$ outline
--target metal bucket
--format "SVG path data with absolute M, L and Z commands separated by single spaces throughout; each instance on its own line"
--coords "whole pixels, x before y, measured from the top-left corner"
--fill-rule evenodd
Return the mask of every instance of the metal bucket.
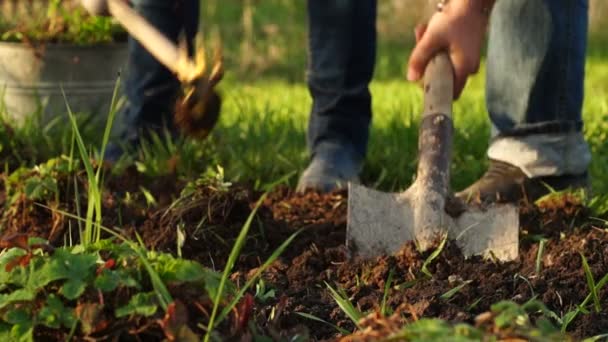
M 19 43 L 11 43 L 1 42 L 0 47 L 0 94 L 3 95 L 4 114 L 18 125 L 39 112 L 43 121 L 47 121 L 58 115 L 65 115 L 67 111 L 62 89 L 73 112 L 94 115 L 101 118 L 106 118 L 110 106 L 112 95 L 120 72 L 126 64 L 127 56 L 127 43 L 90 46 L 78 46 L 66 44 L 46 44 L 36 48 Z

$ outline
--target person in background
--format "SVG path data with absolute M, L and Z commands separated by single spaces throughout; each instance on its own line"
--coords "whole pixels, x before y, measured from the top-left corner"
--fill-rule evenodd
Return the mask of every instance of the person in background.
M 468 77 L 478 71 L 482 47 L 489 27 L 486 85 L 486 105 L 492 125 L 492 139 L 488 148 L 489 169 L 478 181 L 456 195 L 463 199 L 478 199 L 486 201 L 517 201 L 523 198 L 533 200 L 547 193 L 547 185 L 556 190 L 588 186 L 587 169 L 591 159 L 590 150 L 583 136 L 582 106 L 588 15 L 588 0 L 445 0 L 437 2 L 436 10 L 426 25 L 417 27 L 415 34 L 417 43 L 409 58 L 408 78 L 411 82 L 420 80 L 429 61 L 438 51 L 447 51 L 454 67 L 456 99 L 464 89 Z M 375 68 L 377 0 L 308 0 L 310 60 L 308 74 L 308 84 L 313 101 L 307 138 L 312 160 L 299 179 L 298 190 L 313 189 L 327 191 L 344 187 L 349 181 L 356 182 L 365 157 L 372 114 L 369 86 Z
M 174 136 L 178 134 L 173 122 L 173 113 L 178 92 L 180 88 L 180 83 L 170 70 L 161 64 L 140 44 L 130 36 L 128 44 L 129 53 L 126 69 L 126 76 L 123 87 L 127 102 L 119 114 L 124 127 L 107 147 L 104 159 L 108 161 L 117 161 L 127 149 L 136 147 L 147 133 L 152 132 L 162 133 L 166 129 Z M 192 52 L 193 41 L 198 28 L 199 17 L 199 0 L 131 0 L 134 9 L 161 32 L 174 42 L 183 34 Z M 82 4 L 92 15 L 108 15 L 107 0 L 82 0 Z

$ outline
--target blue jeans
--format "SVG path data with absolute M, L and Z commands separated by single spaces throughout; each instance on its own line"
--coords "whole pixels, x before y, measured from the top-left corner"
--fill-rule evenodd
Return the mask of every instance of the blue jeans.
M 538 176 L 581 173 L 586 170 L 590 158 L 589 149 L 582 136 L 582 105 L 588 10 L 588 0 L 501 0 L 496 2 L 491 21 L 487 65 L 486 102 L 493 129 L 493 137 L 488 154 L 491 158 L 505 161 L 520 167 L 529 176 Z M 348 152 L 354 151 L 360 159 L 365 155 L 371 114 L 371 98 L 368 87 L 373 73 L 376 44 L 376 0 L 308 0 L 310 57 L 308 82 L 313 101 L 308 134 L 308 144 L 313 155 L 328 144 L 342 144 Z
M 310 116 L 308 131 L 308 145 L 313 154 L 328 144 L 338 145 L 348 149 L 358 159 L 362 160 L 366 152 L 368 133 L 372 113 L 371 106 L 371 95 L 368 87 L 373 75 L 376 53 L 376 0 L 308 0 L 309 44 L 310 57 L 308 69 L 308 86 L 313 99 L 312 112 Z
M 127 99 L 127 103 L 122 113 L 126 130 L 125 134 L 127 139 L 136 139 L 143 130 L 157 130 L 166 127 L 173 131 L 173 118 L 174 104 L 180 88 L 180 83 L 168 69 L 162 65 L 151 55 L 134 38 L 129 38 L 129 53 L 124 90 Z M 198 28 L 199 0 L 134 0 L 134 7 L 140 14 L 171 40 L 177 42 L 179 36 L 183 33 L 192 50 L 192 42 Z

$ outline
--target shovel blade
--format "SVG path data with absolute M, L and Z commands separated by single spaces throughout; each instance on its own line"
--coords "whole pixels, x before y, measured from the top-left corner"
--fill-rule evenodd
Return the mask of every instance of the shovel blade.
M 478 255 L 482 255 L 486 257 L 495 258 L 502 261 L 510 261 L 516 259 L 518 255 L 519 243 L 519 213 L 516 207 L 510 204 L 496 204 L 482 210 L 477 208 L 469 208 L 455 219 L 455 224 L 450 231 L 450 235 L 461 249 L 465 256 Z
M 519 228 L 519 217 L 517 209 L 511 205 L 497 205 L 486 210 L 469 208 L 457 218 L 452 218 L 443 209 L 429 210 L 419 196 L 413 196 L 407 191 L 403 193 L 384 193 L 355 184 L 349 184 L 346 245 L 351 255 L 355 255 L 365 258 L 372 258 L 376 256 L 395 254 L 409 241 L 413 241 L 423 250 L 428 248 L 440 236 L 447 233 L 450 239 L 454 239 L 465 257 L 476 255 L 491 256 L 502 261 L 514 260 L 518 254 Z M 437 222 L 437 225 L 428 225 L 427 222 Z
M 408 201 L 400 198 L 399 193 L 384 193 L 355 184 L 349 183 L 348 200 L 346 246 L 350 255 L 356 255 L 365 258 L 370 258 L 380 255 L 390 255 L 398 251 L 406 241 L 415 240 L 416 236 L 410 224 L 411 218 L 411 212 Z

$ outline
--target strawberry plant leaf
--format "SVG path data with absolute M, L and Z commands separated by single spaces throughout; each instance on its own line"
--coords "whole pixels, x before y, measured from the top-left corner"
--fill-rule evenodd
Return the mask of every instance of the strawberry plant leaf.
M 0 291 L 7 285 L 12 284 L 22 286 L 26 283 L 27 279 L 26 274 L 22 269 L 14 269 L 11 271 L 7 271 L 6 267 L 17 258 L 21 257 L 27 254 L 27 252 L 21 249 L 16 248 L 12 248 L 3 253 L 0 256 Z
M 140 284 L 124 269 L 116 270 L 105 269 L 95 278 L 94 285 L 95 287 L 103 292 L 110 292 L 114 290 L 119 286 L 128 287 L 139 289 L 141 288 Z
M 59 248 L 54 253 L 50 261 L 44 264 L 37 277 L 31 277 L 29 285 L 34 288 L 40 288 L 53 281 L 64 279 L 79 281 L 83 282 L 94 274 L 98 257 L 93 254 L 74 254 L 64 248 Z M 71 284 L 72 287 L 77 284 Z
M 203 266 L 195 262 L 189 260 L 183 259 L 174 259 L 175 264 L 174 269 L 174 276 L 176 281 L 183 282 L 194 282 L 202 280 L 205 270 Z
M 46 304 L 37 314 L 37 322 L 38 322 L 50 328 L 58 329 L 62 326 L 70 329 L 76 321 L 76 319 L 73 308 L 66 308 L 61 300 L 54 294 L 50 294 L 47 299 Z
M 4 308 L 9 305 L 15 302 L 27 301 L 31 301 L 35 298 L 35 294 L 32 290 L 28 289 L 19 289 L 8 294 L 0 294 L 0 309 Z
M 10 341 L 11 336 L 10 334 L 12 326 L 1 321 L 0 322 L 0 340 L 5 341 Z
M 112 270 L 104 269 L 96 278 L 94 282 L 94 287 L 104 292 L 110 292 L 116 289 L 120 283 L 121 280 L 118 272 Z
M 202 276 L 205 284 L 204 286 L 207 293 L 211 298 L 216 298 L 218 288 L 221 281 L 221 274 L 205 268 L 203 273 L 202 271 Z M 233 294 L 236 289 L 234 285 L 230 281 L 226 285 L 226 290 L 228 294 Z
M 13 309 L 8 311 L 6 314 L 5 318 L 4 318 L 7 323 L 15 325 L 22 324 L 32 323 L 32 321 L 29 313 L 25 309 L 19 308 L 15 308 Z
M 86 288 L 88 284 L 80 279 L 68 279 L 63 286 L 59 292 L 66 298 L 70 300 L 76 299 L 82 295 Z
M 22 342 L 34 342 L 33 333 L 34 328 L 32 323 L 30 321 L 29 323 L 17 324 L 11 328 L 10 337 L 7 341 Z
M 29 313 L 23 309 L 14 309 L 7 312 L 4 319 L 9 325 L 10 332 L 8 333 L 8 337 L 6 341 L 33 342 L 33 323 Z M 2 334 L 0 331 L 0 337 Z
M 155 293 L 152 292 L 148 293 L 139 293 L 135 295 L 131 298 L 129 302 L 126 306 L 116 309 L 115 314 L 117 318 L 133 315 L 141 315 L 146 317 L 154 315 L 158 309 L 157 297 Z

